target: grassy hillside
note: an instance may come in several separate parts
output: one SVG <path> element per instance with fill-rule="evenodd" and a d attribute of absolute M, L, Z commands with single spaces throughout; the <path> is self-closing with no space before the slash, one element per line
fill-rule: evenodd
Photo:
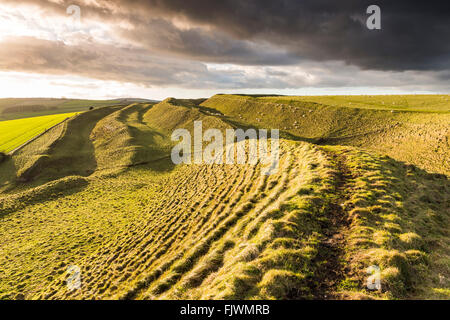
<path fill-rule="evenodd" d="M 44 132 L 59 123 L 77 114 L 75 113 L 64 113 L 66 114 L 61 114 L 29 118 L 6 121 L 0 121 L 0 152 L 8 153 L 34 137 Z"/>
<path fill-rule="evenodd" d="M 260 97 L 263 101 L 283 103 L 300 102 L 312 102 L 329 106 L 379 110 L 398 111 L 404 111 L 450 113 L 450 95 L 373 95 L 375 96 L 361 95 L 357 96 L 351 95 L 349 96 L 342 95 L 338 96 L 312 96 L 292 97 L 288 96 L 270 97 Z"/>
<path fill-rule="evenodd" d="M 88 111 L 67 122 L 62 129 L 51 130 L 0 165 L 0 266 L 0 299 L 269 299 L 450 298 L 450 244 L 447 227 L 450 221 L 450 184 L 446 175 L 430 173 L 422 168 L 352 146 L 325 145 L 324 134 L 345 119 L 344 110 L 360 121 L 358 128 L 351 129 L 343 125 L 336 135 L 339 139 L 343 133 L 383 125 L 391 112 L 366 110 L 368 115 L 357 109 L 343 109 L 300 102 L 291 113 L 287 106 L 279 106 L 287 115 L 278 110 L 274 103 L 260 104 L 259 98 L 216 96 L 204 102 L 169 99 L 155 105 L 144 103 Z M 259 127 L 296 126 L 294 115 L 309 119 L 303 125 L 303 136 L 291 128 L 282 130 L 280 169 L 275 175 L 261 175 L 262 165 L 172 165 L 169 155 L 173 144 L 169 136 L 176 127 L 192 130 L 193 121 L 202 120 L 204 128 Z M 381 267 L 382 291 L 370 291 L 366 289 L 367 268 L 373 265 Z M 66 285 L 68 267 L 74 265 L 81 269 L 82 287 L 70 292 Z M 429 118 L 439 131 L 447 118 Z M 364 126 L 371 115 L 374 122 Z M 315 121 L 308 113 L 316 113 Z"/>
<path fill-rule="evenodd" d="M 382 154 L 386 154 L 395 159 L 416 165 L 428 171 L 450 175 L 450 164 L 448 160 L 450 156 L 450 104 L 447 102 L 437 103 L 445 100 L 444 96 L 431 96 L 430 103 L 426 108 L 417 101 L 426 102 L 427 97 L 420 96 L 389 96 L 391 102 L 406 100 L 411 101 L 411 106 L 408 111 L 387 110 L 377 104 L 371 104 L 371 100 L 359 97 L 258 97 L 228 95 L 217 95 L 201 103 L 204 107 L 218 111 L 224 114 L 228 120 L 240 125 L 250 125 L 255 127 L 280 129 L 287 138 L 327 145 L 346 145 L 359 147 Z M 345 103 L 349 99 L 365 101 L 365 108 L 360 108 L 362 103 L 354 103 L 351 108 Z M 376 101 L 385 100 L 383 96 L 371 99 Z M 333 99 L 333 105 L 321 104 L 329 101 Z M 429 112 L 417 112 L 424 109 Z"/>
<path fill-rule="evenodd" d="M 83 176 L 88 175 L 95 171 L 97 165 L 94 154 L 94 149 L 89 137 L 92 129 L 101 118 L 117 109 L 117 107 L 106 107 L 83 113 L 76 116 L 67 121 L 62 125 L 53 128 L 19 151 L 2 164 L 2 169 L 0 169 L 0 186 L 6 190 L 13 188 L 17 185 L 24 187 L 30 187 L 24 182 L 29 182 L 33 187 L 48 181 L 75 174 Z"/>

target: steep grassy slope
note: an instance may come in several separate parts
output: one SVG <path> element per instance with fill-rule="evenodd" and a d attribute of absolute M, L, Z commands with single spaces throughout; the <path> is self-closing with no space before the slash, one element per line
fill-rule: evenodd
<path fill-rule="evenodd" d="M 64 131 L 66 123 L 62 123 L 62 124 L 51 129 L 44 134 L 38 137 L 33 142 L 28 144 L 16 152 L 13 157 L 8 157 L 0 166 L 0 190 L 4 191 L 15 186 L 17 181 L 17 172 L 28 166 L 42 154 L 45 154 L 54 141 L 58 139 Z"/>
<path fill-rule="evenodd" d="M 11 159 L 15 163 L 25 163 L 26 155 L 47 155 L 40 170 L 34 171 L 29 182 L 22 182 L 0 195 L 0 299 L 92 299 L 218 299 L 391 298 L 449 298 L 450 260 L 448 228 L 450 217 L 450 183 L 445 175 L 428 173 L 414 166 L 352 147 L 316 145 L 302 141 L 287 130 L 281 144 L 280 170 L 269 176 L 261 174 L 262 165 L 173 165 L 169 159 L 171 132 L 177 128 L 192 129 L 193 121 L 202 120 L 204 127 L 228 128 L 242 124 L 246 127 L 254 125 L 244 112 L 233 117 L 230 110 L 218 110 L 230 116 L 217 116 L 216 108 L 198 107 L 199 102 L 169 99 L 159 104 L 133 104 L 124 108 L 106 108 L 88 112 L 67 123 L 64 130 L 51 132 L 32 143 Z M 366 269 L 373 264 L 381 268 L 382 290 L 374 292 L 366 290 Z M 82 284 L 79 290 L 70 291 L 67 287 L 68 267 L 74 265 L 80 267 Z M 323 129 L 311 126 L 309 139 L 315 140 L 314 134 Z M 274 126 L 280 122 L 277 114 L 272 119 Z M 0 167 L 2 173 L 9 164 L 4 162 Z"/>
<path fill-rule="evenodd" d="M 94 154 L 94 149 L 92 143 L 89 139 L 90 132 L 100 119 L 117 109 L 117 107 L 105 107 L 80 114 L 59 126 L 53 128 L 17 152 L 4 163 L 1 164 L 0 171 L 0 188 L 4 190 L 8 190 L 15 187 L 20 187 L 27 188 L 31 186 L 36 186 L 49 181 L 71 175 L 79 175 L 84 176 L 89 175 L 94 172 L 97 166 Z"/>
<path fill-rule="evenodd" d="M 202 121 L 204 128 L 214 128 L 222 130 L 233 127 L 230 124 L 225 122 L 219 118 L 211 115 L 209 113 L 198 107 L 196 99 L 190 102 L 186 101 L 169 98 L 158 104 L 144 115 L 144 120 L 151 126 L 157 128 L 168 136 L 177 128 L 183 128 L 188 130 L 192 133 L 194 125 L 194 121 Z"/>
<path fill-rule="evenodd" d="M 42 154 L 29 166 L 18 172 L 18 179 L 21 181 L 30 181 L 38 179 L 45 181 L 52 180 L 71 175 L 76 175 L 87 176 L 93 173 L 97 167 L 97 163 L 94 153 L 94 147 L 89 138 L 92 130 L 98 121 L 115 109 L 106 107 L 78 115 L 77 117 L 67 123 L 64 134 L 51 145 L 47 154 Z"/>
<path fill-rule="evenodd" d="M 239 124 L 265 128 L 277 128 L 284 132 L 285 136 L 296 139 L 322 144 L 345 145 L 360 147 L 382 154 L 386 154 L 397 160 L 409 162 L 431 172 L 450 174 L 449 152 L 450 148 L 450 107 L 448 103 L 440 104 L 432 100 L 426 112 L 406 111 L 390 111 L 378 108 L 378 104 L 371 105 L 369 98 L 364 108 L 359 108 L 361 103 L 357 104 L 358 108 L 350 107 L 343 102 L 341 106 L 331 106 L 309 101 L 315 97 L 257 97 L 226 95 L 217 95 L 200 104 L 210 109 L 214 109 L 224 114 L 229 120 Z M 325 102 L 333 98 L 323 97 L 319 101 Z M 445 101 L 440 95 L 434 99 Z M 416 107 L 411 107 L 412 111 L 423 107 Z M 338 105 L 339 100 L 334 98 L 334 103 Z M 354 96 L 354 100 L 365 100 Z M 397 97 L 400 102 L 402 97 Z"/>
<path fill-rule="evenodd" d="M 133 109 L 135 105 L 131 105 L 113 113 L 102 119 L 96 124 L 89 137 L 93 143 L 95 150 L 95 157 L 97 161 L 97 169 L 102 170 L 130 165 L 135 151 L 131 144 L 132 140 L 130 129 L 125 120 L 129 111 Z"/>
<path fill-rule="evenodd" d="M 205 128 L 209 127 L 222 129 L 231 128 L 230 125 L 215 117 L 209 116 L 191 105 L 182 107 L 179 100 L 173 99 L 168 99 L 158 104 L 132 104 L 119 110 L 98 122 L 90 137 L 94 144 L 98 168 L 101 174 L 104 170 L 121 169 L 139 164 L 144 164 L 162 159 L 170 161 L 170 152 L 175 143 L 170 138 L 172 131 L 178 128 L 184 128 L 193 131 L 194 121 L 202 121 Z"/>

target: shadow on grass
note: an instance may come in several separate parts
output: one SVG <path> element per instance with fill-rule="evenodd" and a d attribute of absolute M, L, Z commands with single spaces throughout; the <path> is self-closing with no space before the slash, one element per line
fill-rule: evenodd
<path fill-rule="evenodd" d="M 83 177 L 71 176 L 55 181 L 49 182 L 43 185 L 18 193 L 7 195 L 0 199 L 0 207 L 2 207 L 0 214 L 0 219 L 4 217 L 8 214 L 12 213 L 25 207 L 31 205 L 38 203 L 42 203 L 77 193 L 85 189 L 89 184 L 88 180 Z"/>
<path fill-rule="evenodd" d="M 130 109 L 128 116 L 133 112 L 137 112 L 137 116 L 136 121 L 127 122 L 128 119 L 123 118 L 124 124 L 128 126 L 132 138 L 132 142 L 135 148 L 134 155 L 132 162 L 128 167 L 145 166 L 149 169 L 159 172 L 167 172 L 172 170 L 176 166 L 172 163 L 170 155 L 172 144 L 168 137 L 147 125 L 144 120 L 144 114 L 152 108 L 152 105 L 144 107 L 142 106 L 137 106 L 138 109 Z"/>
<path fill-rule="evenodd" d="M 86 177 L 90 175 L 96 170 L 97 166 L 94 147 L 90 137 L 91 132 L 99 120 L 113 112 L 115 108 L 106 107 L 81 114 L 67 123 L 66 129 L 63 135 L 51 146 L 46 154 L 40 155 L 38 159 L 18 177 L 18 182 L 33 182 L 34 186 L 54 180 L 73 175 Z"/>
<path fill-rule="evenodd" d="M 6 191 L 6 192 L 11 188 L 12 188 L 15 183 L 17 176 L 17 169 L 12 158 L 8 156 L 1 164 L 0 162 L 0 191 Z"/>

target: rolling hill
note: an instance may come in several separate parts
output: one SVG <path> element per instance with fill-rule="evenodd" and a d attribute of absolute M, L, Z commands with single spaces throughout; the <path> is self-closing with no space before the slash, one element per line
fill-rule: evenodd
<path fill-rule="evenodd" d="M 450 298 L 450 241 L 448 230 L 450 220 L 449 145 L 450 110 L 444 106 L 423 108 L 417 101 L 406 110 L 354 106 L 326 103 L 331 98 L 273 97 L 218 95 L 209 99 L 193 100 L 167 99 L 160 103 L 132 103 L 126 106 L 98 108 L 82 113 L 43 135 L 0 164 L 0 299 L 361 299 Z M 175 165 L 170 161 L 171 133 L 178 128 L 193 129 L 193 122 L 202 119 L 204 128 L 279 128 L 281 132 L 280 170 L 274 175 L 261 175 L 262 165 L 193 164 Z M 380 266 L 382 291 L 371 291 L 366 288 L 367 270 L 370 266 Z M 71 291 L 65 286 L 70 265 L 81 269 L 81 289 Z M 442 101 L 435 97 L 421 97 L 433 101 Z M 390 97 L 402 101 L 410 97 Z"/>
<path fill-rule="evenodd" d="M 450 147 L 450 107 L 449 96 L 415 96 L 374 96 L 374 98 L 338 96 L 322 97 L 259 97 L 231 95 L 216 95 L 202 103 L 201 106 L 221 113 L 238 126 L 248 126 L 268 128 L 279 128 L 287 138 L 325 145 L 348 145 L 387 155 L 395 159 L 416 165 L 428 171 L 450 175 L 449 151 Z M 366 102 L 362 108 L 361 100 Z M 329 101 L 333 104 L 322 104 Z M 349 100 L 354 103 L 349 105 Z"/>

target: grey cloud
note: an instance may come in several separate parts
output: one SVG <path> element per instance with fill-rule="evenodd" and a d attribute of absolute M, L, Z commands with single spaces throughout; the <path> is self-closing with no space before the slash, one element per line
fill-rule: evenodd
<path fill-rule="evenodd" d="M 199 63 L 181 61 L 167 58 L 162 58 L 148 55 L 146 51 L 140 49 L 120 48 L 92 43 L 82 45 L 70 46 L 62 42 L 45 40 L 28 37 L 20 37 L 4 40 L 0 47 L 0 69 L 7 71 L 16 71 L 63 75 L 68 74 L 78 75 L 97 79 L 139 83 L 147 85 L 170 85 L 180 82 L 179 74 L 195 76 L 204 73 L 206 69 L 204 65 Z"/>
<path fill-rule="evenodd" d="M 364 11 L 372 1 L 360 0 L 333 1 L 317 0 L 239 0 L 208 1 L 204 0 L 109 0 L 83 1 L 63 0 L 58 2 L 47 0 L 2 0 L 2 3 L 38 5 L 50 14 L 66 15 L 65 8 L 71 4 L 79 4 L 82 9 L 82 17 L 108 24 L 116 36 L 130 45 L 121 47 L 97 43 L 87 38 L 74 45 L 67 45 L 62 42 L 25 38 L 8 39 L 0 44 L 0 69 L 5 70 L 57 74 L 73 74 L 99 79 L 138 83 L 147 86 L 175 86 L 189 88 L 239 89 L 244 88 L 272 88 L 276 89 L 310 87 L 390 86 L 428 90 L 449 90 L 450 54 L 450 4 L 446 2 L 394 1 L 380 0 L 376 2 L 382 9 L 382 31 L 370 31 L 364 26 L 367 16 Z M 231 69 L 208 69 L 207 63 L 234 65 Z M 123 27 L 125 21 L 131 28 Z M 250 66 L 253 72 L 247 72 Z"/>
<path fill-rule="evenodd" d="M 137 25 L 130 29 L 115 27 L 117 34 L 126 39 L 131 40 L 134 44 L 146 47 L 152 53 L 177 56 L 177 57 L 212 63 L 229 63 L 245 65 L 288 65 L 298 62 L 298 58 L 282 49 L 276 47 L 268 43 L 257 43 L 246 40 L 233 39 L 232 37 L 220 31 L 212 32 L 203 28 L 196 27 L 184 30 L 177 28 L 174 24 L 169 21 L 161 19 L 151 19 L 147 25 Z"/>
<path fill-rule="evenodd" d="M 425 90 L 432 88 L 450 89 L 447 81 L 443 85 L 439 80 L 439 76 L 448 76 L 448 74 L 432 72 L 394 72 L 366 71 L 337 62 L 324 63 L 307 61 L 295 66 L 262 67 L 258 66 L 230 66 L 226 68 L 214 68 L 198 62 L 149 55 L 145 49 L 132 47 L 120 48 L 92 43 L 81 45 L 67 45 L 62 42 L 44 40 L 28 37 L 6 39 L 0 47 L 0 70 L 62 75 L 77 75 L 96 79 L 135 83 L 149 87 L 158 86 L 166 87 L 171 86 L 194 89 L 199 88 L 230 89 L 279 89 L 309 87 L 336 87 L 387 86 L 419 88 Z"/>
<path fill-rule="evenodd" d="M 20 2 L 35 3 L 61 13 L 68 4 L 77 3 L 82 7 L 83 15 L 111 22 L 127 21 L 135 27 L 134 33 L 122 31 L 122 35 L 141 42 L 154 50 L 165 50 L 168 54 L 184 55 L 188 58 L 228 63 L 272 65 L 295 64 L 306 59 L 318 61 L 331 61 L 338 60 L 364 69 L 385 70 L 435 70 L 448 69 L 450 64 L 450 23 L 450 5 L 449 1 L 389 0 L 379 0 L 375 2 L 382 8 L 382 30 L 368 30 L 363 23 L 367 20 L 366 9 L 374 1 L 364 0 L 279 0 L 223 0 L 219 1 L 203 0 L 112 0 L 82 1 L 62 0 L 58 5 L 51 1 L 24 0 Z M 166 31 L 156 35 L 151 32 L 160 29 L 161 21 L 181 18 L 198 27 L 188 30 L 178 30 L 168 23 Z M 208 27 L 209 32 L 204 31 L 201 27 Z"/>

